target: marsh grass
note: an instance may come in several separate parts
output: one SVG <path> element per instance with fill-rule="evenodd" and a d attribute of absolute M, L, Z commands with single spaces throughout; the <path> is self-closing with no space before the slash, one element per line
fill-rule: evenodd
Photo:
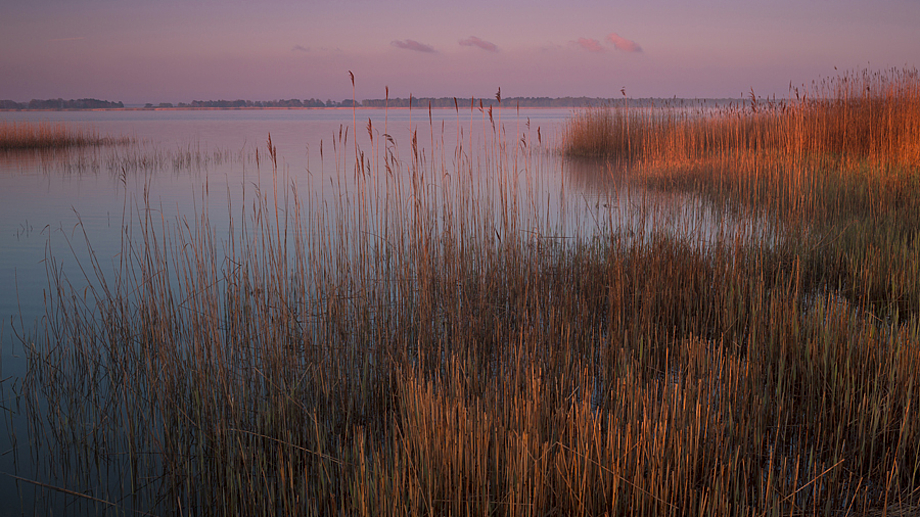
<path fill-rule="evenodd" d="M 568 154 L 605 156 L 626 162 L 635 180 L 655 189 L 701 192 L 717 203 L 745 213 L 762 213 L 809 237 L 801 242 L 806 274 L 813 282 L 844 293 L 853 302 L 872 305 L 886 313 L 895 310 L 914 314 L 920 311 L 920 290 L 917 281 L 917 250 L 920 231 L 920 173 L 920 78 L 916 70 L 891 70 L 883 73 L 861 72 L 844 74 L 811 85 L 807 91 L 792 90 L 793 99 L 776 102 L 753 97 L 746 104 L 722 109 L 632 109 L 630 121 L 631 153 L 626 153 L 626 118 L 621 110 L 589 110 L 574 117 L 567 128 L 565 147 Z"/>
<path fill-rule="evenodd" d="M 676 104 L 662 108 L 593 108 L 577 112 L 566 127 L 565 151 L 571 155 L 620 156 L 656 165 L 669 164 L 685 165 L 704 160 L 728 157 L 733 160 L 764 158 L 780 163 L 803 165 L 814 163 L 841 165 L 858 164 L 868 161 L 872 166 L 881 168 L 916 167 L 920 160 L 920 123 L 916 118 L 920 106 L 920 76 L 915 69 L 893 69 L 886 72 L 864 71 L 844 74 L 815 83 L 806 89 L 792 88 L 789 95 L 796 97 L 778 101 L 756 97 L 752 91 L 750 100 L 726 107 Z"/>
<path fill-rule="evenodd" d="M 338 197 L 330 203 L 289 191 L 269 139 L 274 181 L 233 211 L 232 232 L 216 235 L 207 213 L 173 222 L 137 206 L 138 225 L 126 225 L 121 260 L 114 275 L 94 263 L 85 267 L 89 288 L 72 287 L 49 256 L 51 287 L 43 327 L 23 343 L 31 365 L 21 393 L 30 411 L 35 461 L 48 470 L 40 483 L 69 490 L 47 500 L 74 511 L 210 515 L 344 514 L 351 515 L 868 515 L 916 512 L 920 492 L 919 326 L 916 313 L 881 312 L 848 296 L 850 286 L 832 286 L 816 264 L 824 252 L 863 273 L 884 264 L 894 271 L 918 263 L 900 240 L 859 258 L 856 223 L 829 237 L 798 221 L 806 215 L 781 213 L 782 232 L 730 231 L 715 222 L 714 239 L 702 243 L 659 218 L 651 198 L 634 197 L 626 213 L 600 212 L 580 223 L 610 230 L 571 240 L 542 215 L 537 174 L 542 149 L 508 141 L 482 112 L 483 149 L 467 148 L 459 132 L 454 154 L 442 151 L 420 149 L 413 131 L 406 162 L 392 137 L 375 137 L 385 145 L 348 161 L 351 150 L 341 135 L 335 144 Z M 793 177 L 776 175 L 739 203 L 762 198 L 768 207 L 811 206 L 774 201 Z M 722 188 L 692 183 L 710 193 Z"/>
<path fill-rule="evenodd" d="M 47 150 L 78 147 L 87 147 L 129 143 L 133 140 L 125 136 L 120 138 L 102 136 L 91 130 L 81 129 L 75 130 L 63 123 L 31 122 L 0 122 L 0 151 L 29 150 Z"/>

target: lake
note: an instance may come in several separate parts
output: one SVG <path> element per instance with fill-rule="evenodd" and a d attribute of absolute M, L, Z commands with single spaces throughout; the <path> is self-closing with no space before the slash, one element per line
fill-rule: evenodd
<path fill-rule="evenodd" d="M 390 147 L 400 160 L 408 161 L 413 131 L 424 159 L 454 166 L 456 149 L 476 152 L 493 144 L 494 130 L 486 112 L 441 109 L 429 110 L 319 109 L 315 110 L 161 110 L 57 112 L 2 112 L 0 121 L 58 122 L 112 136 L 128 136 L 136 139 L 136 144 L 40 153 L 12 153 L 0 156 L 0 294 L 0 313 L 7 324 L 12 316 L 30 321 L 42 313 L 40 292 L 47 284 L 44 260 L 48 246 L 57 252 L 84 231 L 100 258 L 117 253 L 123 214 L 142 202 L 145 192 L 150 205 L 162 208 L 164 217 L 189 217 L 202 208 L 202 195 L 207 190 L 212 210 L 211 222 L 220 224 L 229 204 L 239 204 L 248 190 L 251 198 L 257 186 L 272 182 L 272 169 L 267 163 L 267 137 L 277 149 L 280 171 L 300 193 L 327 199 L 338 191 L 332 182 L 353 183 L 353 175 L 341 173 L 347 166 L 335 162 L 350 157 L 356 131 L 359 151 L 371 160 L 368 122 L 372 121 L 378 158 L 384 133 L 393 137 Z M 522 141 L 541 152 L 540 161 L 528 163 L 529 171 L 538 173 L 540 183 L 534 196 L 554 198 L 570 185 L 569 208 L 599 207 L 596 197 L 623 176 L 591 162 L 565 161 L 554 155 L 564 123 L 572 109 L 508 109 L 492 116 L 496 125 L 502 119 L 503 139 L 520 147 Z M 336 149 L 344 140 L 349 150 Z M 5 346 L 4 358 L 11 353 Z"/>
<path fill-rule="evenodd" d="M 30 333 L 42 331 L 51 279 L 66 279 L 77 293 L 111 280 L 124 263 L 124 246 L 151 218 L 194 227 L 204 214 L 219 243 L 240 229 L 230 219 L 256 212 L 259 205 L 281 207 L 285 221 L 294 216 L 294 208 L 310 214 L 332 214 L 330 220 L 345 220 L 361 229 L 372 218 L 371 228 L 386 230 L 382 217 L 402 217 L 404 207 L 388 207 L 367 213 L 352 203 L 356 196 L 397 190 L 408 203 L 418 185 L 446 203 L 465 202 L 493 207 L 497 218 L 510 210 L 518 213 L 515 231 L 539 242 L 580 242 L 611 233 L 625 220 L 631 227 L 664 228 L 705 241 L 726 227 L 706 203 L 684 194 L 649 192 L 626 182 L 627 173 L 608 163 L 564 160 L 559 153 L 563 127 L 572 109 L 506 109 L 488 113 L 480 110 L 374 109 L 270 110 L 146 110 L 67 112 L 3 112 L 0 121 L 52 122 L 95 131 L 102 135 L 132 137 L 133 143 L 49 152 L 0 153 L 0 306 L 2 349 L 0 396 L 6 431 L 0 433 L 0 472 L 53 484 L 64 482 L 34 465 L 48 460 L 22 415 L 23 382 L 27 369 L 23 339 L 28 344 Z M 24 507 L 3 505 L 0 515 L 42 508 L 40 487 L 5 475 L 0 480 L 0 501 L 22 500 Z M 274 164 L 269 149 L 269 137 L 275 150 Z M 449 193 L 464 188 L 465 197 Z M 330 232 L 347 232 L 332 225 Z M 289 200 L 295 191 L 299 202 Z"/>
<path fill-rule="evenodd" d="M 0 432 L 0 472 L 28 477 L 37 475 L 29 464 L 29 429 L 16 405 L 26 367 L 21 340 L 15 335 L 35 330 L 45 312 L 44 302 L 49 286 L 50 257 L 54 257 L 56 266 L 77 286 L 87 283 L 81 268 L 91 268 L 90 248 L 102 271 L 117 269 L 123 229 L 143 207 L 154 207 L 166 219 L 192 218 L 207 209 L 213 226 L 227 227 L 231 206 L 238 207 L 273 183 L 273 168 L 269 162 L 268 137 L 277 150 L 278 172 L 301 196 L 314 198 L 317 207 L 353 183 L 354 175 L 342 162 L 353 154 L 354 136 L 358 136 L 358 150 L 370 160 L 374 151 L 381 155 L 387 147 L 401 160 L 409 160 L 413 132 L 423 159 L 451 161 L 457 147 L 480 148 L 494 140 L 493 122 L 504 126 L 506 139 L 549 150 L 571 109 L 500 110 L 491 122 L 485 112 L 471 111 L 405 109 L 373 110 L 322 109 L 318 110 L 166 110 L 51 112 L 2 112 L 0 121 L 63 123 L 75 129 L 90 129 L 102 135 L 132 137 L 135 144 L 36 153 L 26 152 L 0 154 L 0 290 L 2 407 L 9 432 Z M 28 513 L 33 485 L 16 486 L 11 477 L 0 477 L 0 500 L 17 502 L 22 494 Z M 558 191 L 562 179 L 558 173 L 540 187 Z M 19 514 L 17 507 L 4 504 L 0 514 Z M 547 167 L 554 167 L 547 151 Z M 580 178 L 586 185 L 595 180 Z"/>

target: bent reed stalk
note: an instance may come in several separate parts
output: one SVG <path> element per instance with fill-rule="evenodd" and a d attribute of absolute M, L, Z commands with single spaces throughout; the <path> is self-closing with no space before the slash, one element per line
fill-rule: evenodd
<path fill-rule="evenodd" d="M 413 135 L 409 162 L 399 161 L 397 144 L 387 135 L 382 169 L 375 151 L 351 168 L 344 140 L 337 143 L 338 199 L 328 205 L 285 191 L 272 147 L 276 184 L 242 207 L 227 238 L 219 239 L 205 212 L 194 221 L 169 222 L 138 206 L 139 225 L 126 225 L 122 264 L 113 276 L 94 265 L 89 289 L 76 291 L 57 273 L 43 328 L 27 345 L 30 368 L 23 390 L 33 412 L 33 446 L 50 458 L 46 483 L 118 503 L 126 511 L 207 515 L 345 514 L 350 515 L 870 515 L 917 510 L 920 481 L 920 352 L 917 314 L 881 316 L 809 274 L 808 244 L 824 252 L 843 240 L 814 241 L 801 225 L 765 236 L 754 218 L 744 232 L 717 228 L 714 241 L 704 246 L 656 217 L 651 198 L 634 197 L 626 214 L 599 213 L 609 231 L 569 240 L 538 211 L 542 198 L 528 195 L 542 151 L 486 131 L 485 157 L 459 147 L 454 155 L 421 152 Z M 99 501 L 69 497 L 69 507 L 100 512 Z"/>

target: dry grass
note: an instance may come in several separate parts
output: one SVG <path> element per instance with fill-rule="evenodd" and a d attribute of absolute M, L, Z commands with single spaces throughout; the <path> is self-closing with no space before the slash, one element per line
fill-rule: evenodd
<path fill-rule="evenodd" d="M 729 160 L 738 163 L 759 159 L 798 168 L 816 163 L 837 166 L 848 166 L 868 162 L 874 167 L 886 169 L 917 166 L 920 162 L 920 76 L 916 70 L 894 70 L 883 73 L 862 72 L 846 74 L 814 84 L 805 92 L 793 88 L 794 99 L 774 101 L 753 97 L 742 105 L 716 108 L 700 104 L 691 107 L 591 109 L 577 114 L 568 124 L 565 151 L 573 155 L 612 156 L 631 159 L 649 165 L 683 166 L 703 162 Z"/>
<path fill-rule="evenodd" d="M 336 143 L 340 189 L 339 200 L 326 206 L 285 191 L 283 177 L 242 208 L 226 241 L 218 240 L 205 213 L 195 221 L 171 223 L 138 206 L 139 227 L 127 227 L 123 262 L 116 275 L 89 267 L 92 289 L 76 291 L 56 275 L 44 328 L 28 344 L 31 367 L 22 395 L 33 409 L 33 448 L 48 468 L 46 483 L 70 490 L 58 497 L 89 512 L 105 510 L 104 500 L 131 511 L 212 515 L 340 514 L 347 515 L 873 515 L 885 509 L 916 508 L 920 478 L 919 324 L 917 314 L 851 299 L 851 285 L 833 285 L 817 265 L 851 258 L 855 272 L 916 266 L 920 258 L 899 242 L 855 256 L 857 232 L 823 236 L 812 224 L 792 224 L 817 213 L 815 200 L 776 201 L 794 175 L 774 175 L 767 183 L 719 183 L 704 171 L 690 184 L 728 203 L 760 208 L 784 223 L 778 233 L 723 231 L 707 246 L 645 217 L 645 204 L 607 224 L 617 232 L 560 245 L 552 228 L 538 225 L 526 215 L 530 201 L 516 175 L 530 171 L 541 150 L 506 144 L 498 128 L 477 155 L 458 142 L 454 156 L 419 150 L 415 137 L 406 163 L 389 139 L 350 168 L 346 141 Z M 864 211 L 847 208 L 856 222 L 879 224 Z M 895 160 L 881 157 L 866 169 L 881 178 L 880 165 Z"/>

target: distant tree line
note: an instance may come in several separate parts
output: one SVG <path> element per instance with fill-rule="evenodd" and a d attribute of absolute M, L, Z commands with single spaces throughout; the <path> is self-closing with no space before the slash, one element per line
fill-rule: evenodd
<path fill-rule="evenodd" d="M 461 109 L 499 107 L 509 108 L 518 107 L 525 108 L 540 107 L 561 108 L 574 107 L 622 107 L 627 104 L 626 98 L 571 97 L 516 97 L 502 98 L 500 105 L 497 98 L 411 97 L 411 106 L 418 108 L 456 108 Z M 410 106 L 410 98 L 370 99 L 355 101 L 348 99 L 338 101 L 309 98 L 302 100 L 296 99 L 264 101 L 239 100 L 194 100 L 188 103 L 161 103 L 157 105 L 148 102 L 144 107 L 149 109 L 160 108 L 226 108 L 230 109 L 249 108 L 332 108 L 353 107 L 382 108 L 386 107 L 403 108 Z M 671 105 L 679 105 L 685 102 L 699 102 L 679 99 L 645 98 L 632 99 L 627 102 L 632 107 L 651 107 Z"/>
<path fill-rule="evenodd" d="M 327 108 L 358 107 L 381 108 L 388 107 L 403 108 L 411 106 L 417 108 L 456 108 L 461 109 L 498 107 L 500 102 L 495 98 L 417 97 L 397 98 L 386 99 L 366 99 L 362 101 L 347 99 L 339 101 L 314 99 L 287 99 L 264 101 L 238 100 L 196 100 L 176 104 L 165 102 L 156 104 L 146 103 L 143 107 L 147 109 L 168 108 L 220 108 L 229 109 L 252 108 Z M 508 97 L 501 100 L 500 106 L 504 108 L 522 108 L 545 107 L 553 108 L 610 107 L 643 107 L 719 105 L 742 102 L 738 99 L 716 99 L 690 100 L 675 98 L 644 98 L 554 97 Z M 0 109 L 14 110 L 35 109 L 57 110 L 76 109 L 124 108 L 124 103 L 92 99 L 65 100 L 60 99 L 37 100 L 21 103 L 10 100 L 0 100 Z"/>
<path fill-rule="evenodd" d="M 317 99 L 311 98 L 302 100 L 298 99 L 286 99 L 266 101 L 257 101 L 237 99 L 238 100 L 194 100 L 188 103 L 179 102 L 175 107 L 182 108 L 287 108 L 320 107 L 350 107 L 354 104 L 360 106 L 360 102 L 355 103 L 350 99 L 345 100 L 338 102 L 330 100 L 324 101 Z M 164 108 L 174 107 L 172 103 L 162 103 L 155 105 L 148 103 L 145 108 Z"/>
<path fill-rule="evenodd" d="M 732 102 L 739 102 L 739 99 L 702 99 L 660 98 L 627 98 L 573 97 L 512 97 L 502 98 L 500 103 L 496 98 L 465 98 L 445 97 L 433 98 L 427 97 L 411 98 L 411 107 L 427 108 L 429 105 L 434 108 L 457 108 L 461 109 L 498 107 L 509 108 L 531 108 L 535 107 L 558 108 L 605 107 L 651 107 L 717 105 L 726 105 Z M 387 99 L 367 99 L 358 104 L 364 107 L 382 108 L 386 106 L 391 107 L 410 107 L 410 98 L 391 98 Z"/>
<path fill-rule="evenodd" d="M 579 107 L 606 106 L 622 104 L 624 99 L 617 99 L 582 97 L 510 97 L 502 99 L 500 106 L 507 107 Z M 411 97 L 411 107 L 425 107 L 430 106 L 434 108 L 459 108 L 480 107 L 487 108 L 491 106 L 496 107 L 500 104 L 496 98 L 467 98 L 445 97 L 434 98 L 426 97 L 417 98 Z M 393 107 L 410 107 L 410 98 L 392 98 L 388 99 L 366 99 L 360 104 L 365 107 L 371 107 L 382 108 L 386 106 Z"/>
<path fill-rule="evenodd" d="M 59 98 L 43 100 L 34 99 L 26 103 L 21 103 L 10 100 L 0 100 L 0 109 L 10 109 L 14 110 L 23 109 L 49 109 L 53 110 L 76 109 L 91 109 L 124 108 L 123 102 L 114 102 L 88 98 L 73 100 L 75 99 L 66 100 Z"/>

